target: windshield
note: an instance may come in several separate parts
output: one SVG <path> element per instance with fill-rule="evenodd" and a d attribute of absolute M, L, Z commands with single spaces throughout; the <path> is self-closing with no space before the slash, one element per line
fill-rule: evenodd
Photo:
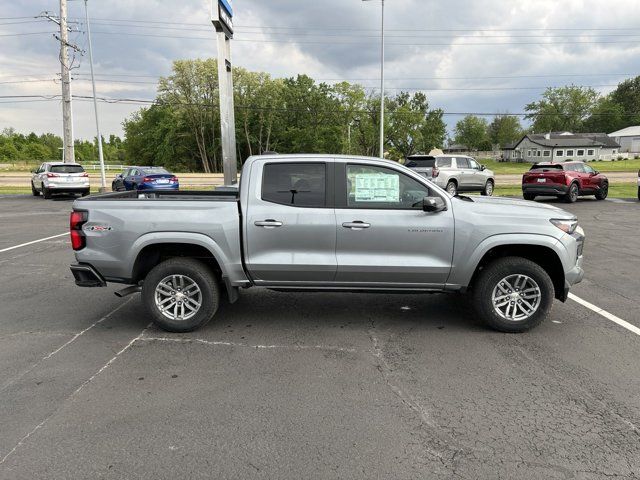
<path fill-rule="evenodd" d="M 84 168 L 80 165 L 53 165 L 49 168 L 51 173 L 66 173 L 70 174 L 77 173 L 84 173 Z"/>

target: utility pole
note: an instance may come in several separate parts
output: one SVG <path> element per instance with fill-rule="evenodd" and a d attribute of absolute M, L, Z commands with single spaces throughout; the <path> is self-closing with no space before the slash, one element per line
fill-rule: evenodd
<path fill-rule="evenodd" d="M 73 125 L 72 104 L 70 69 L 68 51 L 68 37 L 67 14 L 67 0 L 60 0 L 60 15 L 59 19 L 60 31 L 60 52 L 61 72 L 62 94 L 63 130 L 64 158 L 64 162 L 69 163 L 75 162 Z"/>
<path fill-rule="evenodd" d="M 102 193 L 106 192 L 106 178 L 102 142 L 102 138 L 100 129 L 96 93 L 96 87 L 95 82 L 92 49 L 92 45 L 89 19 L 88 12 L 87 0 L 84 0 L 85 8 L 85 14 L 87 33 L 89 53 L 90 67 L 93 95 L 93 100 L 97 135 L 98 153 L 101 172 L 101 186 L 98 191 Z"/>

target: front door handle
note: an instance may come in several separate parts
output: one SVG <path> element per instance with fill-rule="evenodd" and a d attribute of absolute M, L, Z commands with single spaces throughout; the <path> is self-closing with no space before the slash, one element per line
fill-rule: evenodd
<path fill-rule="evenodd" d="M 341 224 L 344 228 L 348 228 L 356 230 L 362 229 L 369 228 L 371 225 L 362 221 L 355 221 L 351 222 L 347 222 Z"/>
<path fill-rule="evenodd" d="M 255 221 L 254 224 L 256 226 L 268 228 L 273 228 L 282 226 L 283 224 L 282 222 L 272 219 L 267 219 L 263 221 Z"/>

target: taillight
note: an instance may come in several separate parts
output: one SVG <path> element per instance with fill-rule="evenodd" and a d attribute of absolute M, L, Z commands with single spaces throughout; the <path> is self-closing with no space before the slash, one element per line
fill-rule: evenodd
<path fill-rule="evenodd" d="M 153 182 L 153 178 L 149 177 L 144 177 L 143 179 L 143 183 Z"/>
<path fill-rule="evenodd" d="M 178 177 L 174 176 L 172 177 L 171 177 L 170 181 L 174 182 L 178 182 Z M 639 175 L 640 177 L 640 173 L 639 171 Z"/>
<path fill-rule="evenodd" d="M 88 173 L 85 172 L 80 176 L 85 177 L 89 177 Z"/>
<path fill-rule="evenodd" d="M 432 178 L 434 178 L 438 177 L 439 173 L 439 169 L 437 167 L 433 167 L 432 170 Z"/>
<path fill-rule="evenodd" d="M 80 250 L 86 246 L 86 238 L 82 229 L 83 224 L 87 222 L 88 218 L 88 213 L 85 211 L 73 211 L 70 215 L 70 230 L 71 242 L 73 250 Z"/>
<path fill-rule="evenodd" d="M 47 176 L 49 178 L 59 177 L 59 175 L 57 174 L 51 173 L 47 173 L 46 177 Z"/>

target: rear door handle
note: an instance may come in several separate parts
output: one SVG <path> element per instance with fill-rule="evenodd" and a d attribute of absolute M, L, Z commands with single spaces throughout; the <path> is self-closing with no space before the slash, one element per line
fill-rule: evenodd
<path fill-rule="evenodd" d="M 255 221 L 254 224 L 256 226 L 268 228 L 273 228 L 282 226 L 283 224 L 282 222 L 272 219 L 267 219 L 263 221 Z"/>
<path fill-rule="evenodd" d="M 356 230 L 368 228 L 372 225 L 369 224 L 361 221 L 355 221 L 351 222 L 346 222 L 341 225 L 345 228 L 356 229 Z"/>

